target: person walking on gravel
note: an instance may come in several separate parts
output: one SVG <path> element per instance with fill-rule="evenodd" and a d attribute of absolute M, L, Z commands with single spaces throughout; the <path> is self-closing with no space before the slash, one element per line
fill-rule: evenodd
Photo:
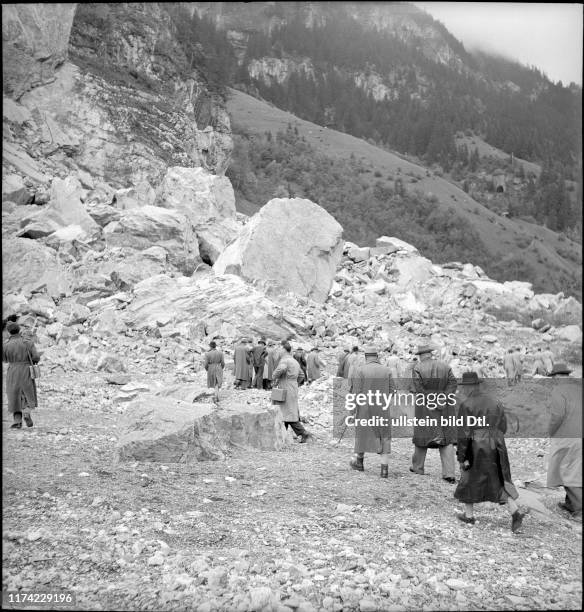
<path fill-rule="evenodd" d="M 30 411 L 38 406 L 36 383 L 30 373 L 30 365 L 40 362 L 40 354 L 32 341 L 22 337 L 19 325 L 10 321 L 5 327 L 10 335 L 3 346 L 3 362 L 9 363 L 6 375 L 6 387 L 8 411 L 13 413 L 14 422 L 10 428 L 21 429 L 23 416 L 27 426 L 32 427 L 33 423 Z"/>
<path fill-rule="evenodd" d="M 547 487 L 563 486 L 566 494 L 565 501 L 558 504 L 561 509 L 570 513 L 571 517 L 578 521 L 582 521 L 582 406 L 581 381 L 575 379 L 563 380 L 569 377 L 571 371 L 566 364 L 558 363 L 553 366 L 550 376 L 556 379 L 560 379 L 551 396 L 549 430 L 551 438 L 549 463 L 547 477 Z"/>
<path fill-rule="evenodd" d="M 458 427 L 457 456 L 460 465 L 461 477 L 453 496 L 465 505 L 465 513 L 457 514 L 457 518 L 466 524 L 475 524 L 474 512 L 474 503 L 491 502 L 507 505 L 512 517 L 511 529 L 514 533 L 520 529 L 524 517 L 515 501 L 520 496 L 512 482 L 509 460 L 504 435 L 507 428 L 507 423 L 503 405 L 480 387 L 482 381 L 475 372 L 465 372 L 459 386 L 462 396 L 458 417 L 463 419 L 463 424 Z M 484 425 L 474 424 L 483 422 L 468 417 L 484 418 Z"/>
<path fill-rule="evenodd" d="M 211 349 L 204 355 L 204 367 L 207 373 L 207 387 L 214 388 L 214 400 L 217 405 L 219 402 L 219 390 L 222 385 L 223 379 L 223 372 L 225 365 L 223 353 L 216 348 L 216 341 L 211 341 L 209 345 Z"/>
<path fill-rule="evenodd" d="M 367 403 L 361 404 L 357 402 L 354 415 L 355 435 L 354 457 L 350 462 L 350 466 L 357 471 L 364 471 L 364 452 L 374 452 L 379 454 L 381 467 L 380 474 L 382 478 L 388 478 L 388 456 L 391 446 L 391 416 L 389 410 L 384 409 L 385 405 L 374 399 L 376 395 L 380 397 L 388 397 L 396 389 L 391 374 L 390 368 L 380 363 L 377 349 L 373 347 L 366 347 L 365 352 L 365 363 L 357 367 L 354 373 L 352 391 L 355 395 L 355 400 L 360 395 L 367 398 Z"/>
<path fill-rule="evenodd" d="M 296 435 L 301 438 L 300 443 L 305 443 L 310 436 L 300 421 L 298 401 L 298 377 L 300 370 L 300 366 L 297 361 L 291 354 L 291 346 L 288 341 L 283 343 L 284 354 L 280 359 L 278 364 L 273 373 L 273 387 L 277 387 L 286 391 L 286 396 L 284 402 L 276 402 L 280 407 L 283 419 L 286 429 L 290 426 Z"/>
<path fill-rule="evenodd" d="M 415 447 L 412 460 L 411 472 L 423 475 L 427 448 L 439 448 L 443 480 L 453 484 L 455 480 L 455 454 L 453 445 L 456 441 L 456 428 L 450 425 L 442 426 L 440 420 L 442 416 L 447 419 L 455 416 L 455 407 L 449 404 L 433 408 L 429 407 L 428 396 L 439 393 L 447 396 L 454 393 L 457 387 L 457 382 L 449 365 L 432 357 L 435 347 L 428 345 L 422 345 L 416 352 L 420 360 L 412 367 L 412 381 L 415 394 L 425 396 L 424 404 L 416 401 L 415 414 L 416 419 L 435 419 L 439 423 L 435 426 L 415 425 L 412 441 Z"/>

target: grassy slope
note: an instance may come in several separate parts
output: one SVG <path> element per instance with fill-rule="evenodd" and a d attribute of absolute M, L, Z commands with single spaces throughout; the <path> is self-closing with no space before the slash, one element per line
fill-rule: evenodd
<path fill-rule="evenodd" d="M 455 205 L 460 215 L 468 219 L 482 236 L 490 252 L 498 259 L 505 254 L 519 251 L 518 242 L 530 241 L 531 247 L 521 250 L 522 258 L 539 272 L 536 284 L 552 293 L 559 290 L 554 277 L 559 272 L 580 275 L 581 246 L 569 240 L 560 241 L 559 235 L 544 228 L 521 220 L 504 218 L 490 211 L 467 195 L 463 190 L 436 176 L 426 176 L 426 169 L 358 138 L 305 121 L 268 103 L 236 90 L 231 90 L 227 107 L 233 123 L 252 133 L 275 132 L 282 130 L 290 123 L 297 127 L 300 134 L 319 152 L 328 156 L 348 159 L 352 154 L 369 166 L 372 181 L 379 180 L 373 175 L 378 170 L 385 178 L 389 173 L 398 176 L 399 167 L 407 189 L 417 189 L 437 197 L 439 206 Z M 266 202 L 245 203 L 241 211 L 249 214 L 260 208 Z M 412 177 L 420 177 L 414 184 L 409 182 Z M 569 254 L 568 258 L 561 256 L 558 249 L 564 254 Z"/>

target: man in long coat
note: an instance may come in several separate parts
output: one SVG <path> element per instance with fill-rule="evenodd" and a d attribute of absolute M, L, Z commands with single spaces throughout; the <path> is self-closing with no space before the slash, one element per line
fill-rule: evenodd
<path fill-rule="evenodd" d="M 307 379 L 307 364 L 305 352 L 302 347 L 298 347 L 294 353 L 293 357 L 298 363 L 300 367 L 299 378 L 299 385 L 303 385 Z"/>
<path fill-rule="evenodd" d="M 390 411 L 384 409 L 385 403 L 383 399 L 377 401 L 374 396 L 378 390 L 380 398 L 387 397 L 396 389 L 391 376 L 390 369 L 380 363 L 377 349 L 368 346 L 365 350 L 365 363 L 358 366 L 354 372 L 352 393 L 356 395 L 364 393 L 367 397 L 367 402 L 360 406 L 358 401 L 354 412 L 355 434 L 354 458 L 349 462 L 352 468 L 359 471 L 364 471 L 364 452 L 373 452 L 380 454 L 381 472 L 381 478 L 388 478 L 388 456 L 391 446 L 391 416 Z M 374 419 L 365 425 L 361 419 Z"/>
<path fill-rule="evenodd" d="M 298 375 L 300 371 L 300 367 L 298 363 L 291 354 L 291 346 L 287 341 L 283 345 L 284 353 L 273 373 L 273 386 L 286 390 L 286 397 L 284 402 L 275 402 L 280 408 L 286 429 L 290 426 L 296 435 L 300 437 L 300 443 L 305 443 L 310 436 L 300 421 L 298 402 Z"/>
<path fill-rule="evenodd" d="M 549 373 L 546 370 L 546 365 L 545 365 L 542 353 L 541 348 L 539 348 L 535 355 L 534 363 L 533 366 L 534 370 L 533 375 L 538 375 L 545 376 Z"/>
<path fill-rule="evenodd" d="M 439 422 L 437 426 L 414 426 L 413 443 L 415 447 L 410 471 L 419 474 L 424 474 L 424 467 L 426 455 L 428 448 L 439 448 L 442 471 L 442 478 L 449 483 L 455 483 L 455 457 L 453 445 L 456 441 L 456 426 L 440 426 L 441 415 L 448 419 L 456 416 L 455 406 L 443 401 L 444 406 L 428 407 L 429 401 L 422 402 L 417 399 L 415 409 L 415 418 L 420 419 L 435 419 Z M 417 397 L 438 393 L 446 395 L 455 393 L 457 386 L 457 381 L 450 367 L 445 363 L 433 358 L 432 354 L 434 347 L 430 345 L 419 346 L 417 353 L 419 360 L 412 368 L 412 379 L 413 387 Z"/>
<path fill-rule="evenodd" d="M 318 379 L 322 376 L 321 369 L 324 365 L 320 358 L 318 347 L 313 347 L 309 353 L 306 358 L 306 364 L 307 381 L 309 384 L 314 381 Z"/>
<path fill-rule="evenodd" d="M 216 348 L 216 341 L 210 341 L 210 350 L 205 353 L 203 365 L 207 373 L 207 387 L 214 388 L 214 399 L 215 403 L 219 404 L 219 389 L 222 385 L 223 379 L 223 370 L 225 366 L 223 353 Z"/>
<path fill-rule="evenodd" d="M 467 372 L 463 374 L 460 389 L 467 394 L 460 403 L 458 418 L 463 418 L 463 424 L 458 429 L 457 455 L 461 471 L 461 478 L 454 493 L 454 497 L 465 504 L 465 513 L 456 516 L 465 523 L 474 524 L 475 520 L 473 512 L 474 504 L 488 501 L 500 504 L 506 503 L 512 518 L 511 530 L 515 533 L 521 526 L 524 514 L 520 513 L 516 501 L 518 494 L 512 482 L 510 466 L 504 435 L 508 426 L 503 405 L 480 387 L 481 381 L 475 372 Z M 474 425 L 480 421 L 470 421 L 468 417 L 485 418 L 485 425 Z"/>
<path fill-rule="evenodd" d="M 513 353 L 513 358 L 515 362 L 515 377 L 514 382 L 521 382 L 522 377 L 523 373 L 523 357 L 521 353 L 521 350 L 518 346 Z"/>
<path fill-rule="evenodd" d="M 542 352 L 541 355 L 545 369 L 549 376 L 553 369 L 554 356 L 552 352 L 549 348 L 545 348 Z"/>
<path fill-rule="evenodd" d="M 513 354 L 513 349 L 509 348 L 503 359 L 503 365 L 505 373 L 507 379 L 508 387 L 515 383 L 516 373 L 516 361 Z"/>
<path fill-rule="evenodd" d="M 549 431 L 551 438 L 549 463 L 547 477 L 547 487 L 563 486 L 566 494 L 565 501 L 558 504 L 562 509 L 568 511 L 573 518 L 582 521 L 582 409 L 581 380 L 575 379 L 569 379 L 570 370 L 565 364 L 559 363 L 553 367 L 550 376 L 560 379 L 551 396 Z"/>
<path fill-rule="evenodd" d="M 22 337 L 19 325 L 14 322 L 8 322 L 6 328 L 10 335 L 3 345 L 3 362 L 9 363 L 6 375 L 7 410 L 13 413 L 13 423 L 11 428 L 21 429 L 23 416 L 28 427 L 33 427 L 33 422 L 29 412 L 37 406 L 37 392 L 35 380 L 30 377 L 30 365 L 39 363 L 40 355 L 33 342 Z"/>
<path fill-rule="evenodd" d="M 360 360 L 359 349 L 357 346 L 354 346 L 351 351 L 345 362 L 345 370 L 347 374 L 346 376 L 349 382 L 349 391 L 352 391 L 353 379 L 354 374 Z"/>
<path fill-rule="evenodd" d="M 236 346 L 234 350 L 234 368 L 235 388 L 240 389 L 247 389 L 249 385 L 249 370 L 251 361 L 250 352 L 245 338 L 242 338 Z"/>
<path fill-rule="evenodd" d="M 265 362 L 267 357 L 266 344 L 265 339 L 261 338 L 256 346 L 252 350 L 252 354 L 254 373 L 253 386 L 259 389 L 263 389 L 263 374 Z"/>

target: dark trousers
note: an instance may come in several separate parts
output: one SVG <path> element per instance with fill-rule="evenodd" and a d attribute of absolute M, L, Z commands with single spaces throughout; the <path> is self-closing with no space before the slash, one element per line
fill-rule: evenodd
<path fill-rule="evenodd" d="M 301 422 L 299 421 L 295 421 L 297 422 L 284 422 L 285 427 L 287 430 L 289 425 L 290 426 L 295 434 L 297 435 L 295 436 L 301 436 L 306 435 L 306 431 Z"/>
<path fill-rule="evenodd" d="M 257 388 L 258 389 L 262 389 L 263 383 L 263 375 L 264 365 L 260 365 L 262 366 L 254 366 L 254 370 L 253 387 Z"/>

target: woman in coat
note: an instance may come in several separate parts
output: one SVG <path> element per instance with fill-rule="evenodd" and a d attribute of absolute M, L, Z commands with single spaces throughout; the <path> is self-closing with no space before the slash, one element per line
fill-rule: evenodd
<path fill-rule="evenodd" d="M 33 422 L 29 411 L 37 407 L 37 393 L 35 380 L 31 378 L 29 366 L 39 362 L 40 356 L 33 342 L 21 336 L 19 325 L 10 321 L 5 327 L 10 335 L 3 347 L 3 362 L 9 363 L 6 376 L 6 387 L 8 406 L 8 410 L 13 413 L 14 424 L 10 428 L 21 429 L 23 416 L 28 427 L 33 427 Z"/>
<path fill-rule="evenodd" d="M 284 353 L 273 373 L 273 387 L 277 387 L 286 390 L 286 398 L 284 402 L 273 402 L 280 406 L 282 416 L 286 429 L 290 426 L 296 435 L 301 437 L 300 443 L 305 443 L 308 439 L 310 435 L 305 429 L 300 421 L 298 403 L 298 377 L 300 370 L 300 366 L 297 361 L 291 354 L 291 345 L 287 342 L 283 343 Z"/>
<path fill-rule="evenodd" d="M 216 341 L 210 341 L 210 350 L 204 355 L 204 367 L 207 373 L 207 387 L 214 388 L 214 399 L 215 403 L 219 404 L 219 389 L 222 385 L 223 379 L 223 370 L 225 366 L 223 353 L 216 348 Z"/>
<path fill-rule="evenodd" d="M 465 513 L 456 516 L 465 523 L 474 524 L 473 504 L 487 501 L 507 505 L 512 517 L 511 529 L 515 533 L 521 526 L 524 514 L 520 513 L 515 500 L 519 496 L 512 482 L 510 467 L 504 436 L 507 428 L 506 416 L 502 404 L 480 388 L 481 381 L 475 372 L 464 372 L 459 389 L 467 388 L 468 392 L 460 405 L 458 417 L 463 419 L 463 425 L 458 428 L 457 458 L 460 464 L 461 478 L 454 493 L 454 497 L 465 504 Z M 485 426 L 476 425 L 468 417 L 485 417 Z"/>

